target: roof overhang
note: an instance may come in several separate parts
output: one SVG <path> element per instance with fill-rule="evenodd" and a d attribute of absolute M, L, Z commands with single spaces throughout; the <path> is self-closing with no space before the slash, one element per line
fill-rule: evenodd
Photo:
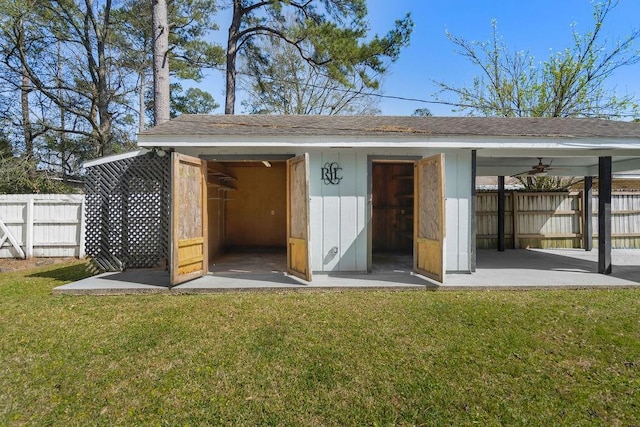
<path fill-rule="evenodd" d="M 288 135 L 260 137 L 234 136 L 230 135 L 213 137 L 180 135 L 141 135 L 137 144 L 142 147 L 169 147 L 173 148 L 188 147 L 208 148 L 225 147 L 280 147 L 284 148 L 299 147 L 309 147 L 318 148 L 331 147 L 354 148 L 424 148 L 494 150 L 528 150 L 552 149 L 577 151 L 584 150 L 623 149 L 640 150 L 640 139 L 590 138 L 579 138 L 503 137 L 499 136 L 491 137 L 482 136 L 472 137 L 419 137 L 415 136 L 381 137 L 364 136 L 360 137 L 323 135 L 319 136 L 292 136 Z"/>
<path fill-rule="evenodd" d="M 612 157 L 612 172 L 617 173 L 631 171 L 640 169 L 640 152 L 631 150 L 595 150 L 578 152 L 554 150 L 539 150 L 522 152 L 512 151 L 506 151 L 499 153 L 485 153 L 481 151 L 477 152 L 477 163 L 476 172 L 478 176 L 511 176 L 521 174 L 527 176 L 525 172 L 531 170 L 540 160 L 551 167 L 545 175 L 554 176 L 598 176 L 599 157 Z"/>
<path fill-rule="evenodd" d="M 382 116 L 237 116 L 184 115 L 139 134 L 140 147 L 182 150 L 203 154 L 239 152 L 261 154 L 287 153 L 328 149 L 342 149 L 365 150 L 372 154 L 377 151 L 401 150 L 418 154 L 422 151 L 437 151 L 449 153 L 457 150 L 476 151 L 478 175 L 514 175 L 530 169 L 542 158 L 554 167 L 550 174 L 581 176 L 597 175 L 598 157 L 613 157 L 613 172 L 640 169 L 640 124 L 596 119 L 442 117 L 423 118 Z"/>
<path fill-rule="evenodd" d="M 83 165 L 84 168 L 91 167 L 116 161 L 125 159 L 139 156 L 147 154 L 150 150 L 145 148 L 141 148 L 141 149 L 125 153 L 116 154 L 102 157 L 85 162 Z"/>

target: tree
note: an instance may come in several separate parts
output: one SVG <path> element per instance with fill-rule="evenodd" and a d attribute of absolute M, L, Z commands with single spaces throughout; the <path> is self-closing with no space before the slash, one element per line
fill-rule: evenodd
<path fill-rule="evenodd" d="M 633 44 L 640 36 L 640 30 L 636 29 L 610 46 L 604 40 L 603 30 L 608 16 L 618 4 L 618 0 L 608 0 L 595 4 L 593 14 L 594 18 L 592 30 L 583 35 L 573 30 L 573 46 L 550 56 L 546 61 L 539 63 L 526 51 L 510 53 L 498 33 L 496 21 L 492 21 L 493 35 L 491 42 L 473 42 L 448 34 L 448 38 L 459 48 L 459 53 L 482 71 L 475 79 L 472 85 L 459 87 L 442 82 L 438 83 L 442 91 L 456 95 L 458 99 L 453 105 L 473 115 L 516 117 L 589 117 L 616 118 L 638 114 L 638 107 L 633 97 L 629 95 L 618 96 L 608 91 L 606 85 L 608 78 L 619 68 L 638 63 L 640 59 L 640 52 L 634 50 Z"/>
<path fill-rule="evenodd" d="M 80 2 L 67 0 L 63 1 L 40 3 L 41 8 L 33 23 L 43 30 L 42 39 L 46 44 L 38 57 L 19 51 L 20 64 L 24 69 L 33 88 L 65 112 L 81 120 L 83 124 L 61 130 L 60 123 L 48 123 L 49 129 L 60 130 L 84 137 L 93 145 L 95 155 L 104 155 L 112 152 L 118 136 L 114 129 L 114 124 L 126 111 L 127 97 L 133 88 L 117 67 L 113 47 L 109 44 L 112 36 L 111 16 L 112 0 L 105 0 L 98 4 L 91 0 Z M 59 42 L 62 46 L 62 54 L 57 53 Z M 59 67 L 65 68 L 61 73 Z"/>
<path fill-rule="evenodd" d="M 73 189 L 57 180 L 53 180 L 46 171 L 33 172 L 35 169 L 34 161 L 23 157 L 16 157 L 0 155 L 0 194 L 62 193 L 74 192 Z"/>
<path fill-rule="evenodd" d="M 125 7 L 139 1 L 141 10 L 148 10 L 148 20 L 133 23 L 147 28 L 146 34 L 151 34 L 151 2 L 141 0 L 63 0 L 54 2 L 40 2 L 33 0 L 0 0 L 3 12 L 0 19 L 0 120 L 12 153 L 29 161 L 23 164 L 33 168 L 31 175 L 34 179 L 44 169 L 61 173 L 63 177 L 77 173 L 84 160 L 131 147 L 136 108 L 131 105 L 137 90 L 145 80 L 137 80 L 138 72 L 130 72 L 143 61 L 145 78 L 151 74 L 151 48 L 137 49 L 132 45 L 134 26 L 123 26 Z M 168 15 L 175 18 L 171 32 L 186 40 L 174 49 L 174 55 L 192 59 L 201 65 L 204 48 L 198 49 L 199 38 L 206 30 L 197 24 L 204 14 L 186 6 L 198 4 L 200 9 L 208 10 L 215 0 L 169 0 L 170 5 L 177 4 L 181 14 Z M 190 76 L 199 74 L 198 68 L 184 66 L 184 74 Z M 137 16 L 131 8 L 128 17 L 132 19 Z"/>
<path fill-rule="evenodd" d="M 185 91 L 180 83 L 170 83 L 170 118 L 175 118 L 182 114 L 210 114 L 214 110 L 220 106 L 215 100 L 211 94 L 197 88 L 189 88 Z M 146 105 L 145 110 L 147 113 L 150 124 L 155 125 L 153 114 L 154 108 L 154 101 L 152 93 L 148 93 L 145 101 Z"/>
<path fill-rule="evenodd" d="M 33 89 L 25 65 L 21 62 L 21 58 L 27 56 L 36 56 L 43 49 L 42 34 L 37 25 L 32 24 L 33 18 L 41 8 L 38 3 L 28 0 L 20 0 L 13 2 L 2 2 L 4 14 L 0 21 L 0 35 L 2 42 L 1 47 L 3 68 L 0 78 L 11 92 L 19 92 L 19 119 L 17 115 L 9 117 L 14 107 L 8 104 L 4 112 L 4 118 L 12 120 L 20 129 L 22 136 L 22 154 L 28 159 L 33 159 L 35 155 L 35 140 L 47 130 L 40 124 L 36 123 L 32 120 L 32 104 L 33 96 L 30 95 Z"/>
<path fill-rule="evenodd" d="M 243 103 L 249 112 L 255 114 L 333 114 L 354 115 L 375 114 L 379 112 L 377 99 L 372 96 L 357 72 L 353 72 L 349 78 L 349 84 L 345 84 L 330 77 L 301 58 L 296 48 L 276 38 L 268 38 L 264 45 L 253 45 L 254 49 L 247 53 L 247 57 L 243 64 L 241 82 L 246 85 L 248 97 Z"/>
<path fill-rule="evenodd" d="M 578 180 L 574 177 L 552 176 L 516 176 L 517 179 L 526 191 L 538 192 L 551 191 L 565 191 L 578 182 Z"/>
<path fill-rule="evenodd" d="M 114 42 L 121 53 L 118 63 L 121 67 L 137 77 L 136 86 L 138 101 L 137 105 L 138 119 L 138 132 L 145 130 L 146 104 L 145 98 L 147 93 L 149 80 L 153 72 L 153 33 L 152 12 L 153 6 L 151 2 L 142 0 L 125 0 L 119 8 L 113 11 L 112 16 L 114 28 Z"/>
<path fill-rule="evenodd" d="M 154 102 L 154 124 L 160 124 L 170 119 L 170 92 L 169 69 L 169 58 L 168 54 L 169 42 L 169 29 L 167 13 L 167 5 L 165 0 L 153 0 L 153 59 Z"/>
<path fill-rule="evenodd" d="M 218 28 L 212 19 L 216 11 L 216 0 L 167 0 L 168 47 L 166 51 L 166 58 L 171 65 L 168 69 L 170 77 L 178 77 L 178 79 L 200 81 L 204 76 L 204 70 L 220 66 L 224 61 L 224 50 L 220 45 L 206 41 L 208 33 Z M 153 108 L 154 103 L 148 103 L 147 82 L 153 71 L 153 62 L 152 47 L 155 39 L 152 34 L 153 26 L 148 24 L 152 21 L 153 5 L 147 0 L 125 0 L 120 8 L 114 12 L 114 21 L 117 25 L 118 43 L 125 54 L 121 59 L 122 66 L 130 70 L 138 76 L 138 94 L 139 130 L 144 130 L 145 126 L 146 108 Z"/>
<path fill-rule="evenodd" d="M 173 84 L 171 92 L 171 118 L 174 118 L 181 114 L 209 114 L 215 109 L 219 107 L 211 94 L 197 88 L 190 88 L 183 92 L 181 86 L 178 84 Z"/>
<path fill-rule="evenodd" d="M 11 144 L 10 140 L 7 136 L 4 131 L 4 129 L 0 129 L 0 157 L 8 157 L 12 156 L 13 152 L 12 144 Z"/>
<path fill-rule="evenodd" d="M 367 42 L 362 41 L 369 36 L 366 19 L 367 9 L 365 0 L 306 0 L 301 2 L 293 0 L 232 0 L 232 19 L 229 28 L 226 55 L 226 87 L 225 114 L 234 114 L 237 72 L 237 58 L 250 50 L 253 44 L 267 36 L 276 38 L 294 47 L 300 56 L 312 66 L 321 68 L 332 79 L 346 85 L 350 84 L 349 79 L 355 71 L 366 87 L 374 89 L 378 87 L 376 76 L 386 70 L 386 61 L 394 61 L 398 58 L 400 49 L 408 44 L 413 25 L 412 21 L 408 15 L 401 20 L 396 21 L 394 28 L 382 38 L 377 36 Z"/>
<path fill-rule="evenodd" d="M 427 108 L 417 108 L 412 114 L 412 116 L 417 117 L 429 117 L 433 116 L 432 112 Z"/>

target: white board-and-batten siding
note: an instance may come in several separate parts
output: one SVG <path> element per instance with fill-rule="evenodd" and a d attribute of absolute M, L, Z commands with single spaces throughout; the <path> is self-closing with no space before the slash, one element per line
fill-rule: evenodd
<path fill-rule="evenodd" d="M 337 271 L 347 272 L 352 271 L 367 271 L 367 157 L 352 150 L 332 150 L 334 151 L 310 153 L 310 194 L 312 265 L 313 270 L 326 272 Z M 336 163 L 341 169 L 338 175 L 342 177 L 338 185 L 326 184 L 322 178 L 322 167 L 326 164 Z"/>
<path fill-rule="evenodd" d="M 371 212 L 369 188 L 369 162 L 373 160 L 393 160 L 428 157 L 440 153 L 435 151 L 410 149 L 400 150 L 373 150 L 335 149 L 310 153 L 310 190 L 312 267 L 314 271 L 327 272 L 363 272 L 367 270 L 368 246 L 368 229 L 371 225 Z M 470 271 L 470 238 L 471 152 L 450 151 L 445 153 L 445 175 L 446 219 L 445 254 L 447 271 Z M 321 170 L 324 165 L 334 162 L 340 166 L 342 179 L 338 185 L 325 184 L 322 179 Z"/>
<path fill-rule="evenodd" d="M 84 195 L 72 194 L 63 194 L 41 195 L 0 195 L 0 219 L 4 224 L 13 238 L 21 248 L 22 254 L 14 247 L 10 239 L 6 239 L 0 250 L 0 258 L 41 257 L 85 257 L 84 241 L 85 237 L 84 204 Z M 0 240 L 4 238 L 4 232 L 0 232 Z"/>
<path fill-rule="evenodd" d="M 445 196 L 446 200 L 445 209 L 446 214 L 445 237 L 446 270 L 453 272 L 469 272 L 470 268 L 472 245 L 476 244 L 471 239 L 471 226 L 473 219 L 473 214 L 471 210 L 471 189 L 472 185 L 471 172 L 471 151 L 454 151 L 445 153 Z"/>

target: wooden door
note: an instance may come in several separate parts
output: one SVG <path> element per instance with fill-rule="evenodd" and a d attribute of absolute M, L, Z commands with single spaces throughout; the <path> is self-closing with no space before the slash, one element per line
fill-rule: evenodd
<path fill-rule="evenodd" d="M 309 237 L 309 192 L 308 153 L 300 156 L 287 160 L 287 269 L 288 273 L 308 281 L 312 279 L 310 258 Z"/>
<path fill-rule="evenodd" d="M 414 271 L 442 283 L 445 275 L 444 239 L 445 231 L 444 154 L 440 154 L 417 161 L 415 165 L 414 180 Z"/>
<path fill-rule="evenodd" d="M 208 272 L 207 236 L 207 170 L 206 161 L 196 158 L 177 153 L 172 153 L 172 177 L 171 242 L 170 282 L 172 286 L 190 280 L 200 277 Z"/>

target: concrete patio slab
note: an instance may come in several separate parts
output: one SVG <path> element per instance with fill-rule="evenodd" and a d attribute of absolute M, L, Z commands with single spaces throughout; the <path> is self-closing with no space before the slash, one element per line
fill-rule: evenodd
<path fill-rule="evenodd" d="M 613 272 L 610 276 L 597 273 L 597 250 L 589 252 L 577 249 L 557 250 L 530 250 L 520 249 L 501 252 L 493 250 L 479 250 L 477 256 L 477 272 L 470 274 L 447 274 L 444 286 L 411 272 L 411 265 L 390 270 L 379 270 L 369 274 L 356 273 L 324 274 L 314 274 L 312 282 L 308 283 L 275 270 L 271 272 L 250 272 L 243 270 L 232 270 L 216 271 L 198 279 L 170 288 L 168 272 L 161 270 L 129 270 L 117 273 L 106 273 L 55 288 L 53 293 L 64 294 L 201 293 L 258 290 L 271 291 L 337 290 L 356 289 L 423 290 L 497 289 L 555 289 L 564 288 L 573 289 L 602 287 L 611 288 L 640 287 L 640 250 L 612 250 Z"/>
<path fill-rule="evenodd" d="M 598 250 L 588 252 L 580 249 L 560 249 L 552 250 L 530 249 L 499 251 L 491 250 L 478 250 L 477 272 L 470 274 L 451 274 L 446 276 L 445 288 L 480 288 L 484 289 L 509 288 L 514 289 L 525 288 L 574 288 L 597 287 L 633 287 L 640 286 L 640 250 L 618 249 L 612 251 L 613 271 L 610 275 L 598 274 Z"/>

